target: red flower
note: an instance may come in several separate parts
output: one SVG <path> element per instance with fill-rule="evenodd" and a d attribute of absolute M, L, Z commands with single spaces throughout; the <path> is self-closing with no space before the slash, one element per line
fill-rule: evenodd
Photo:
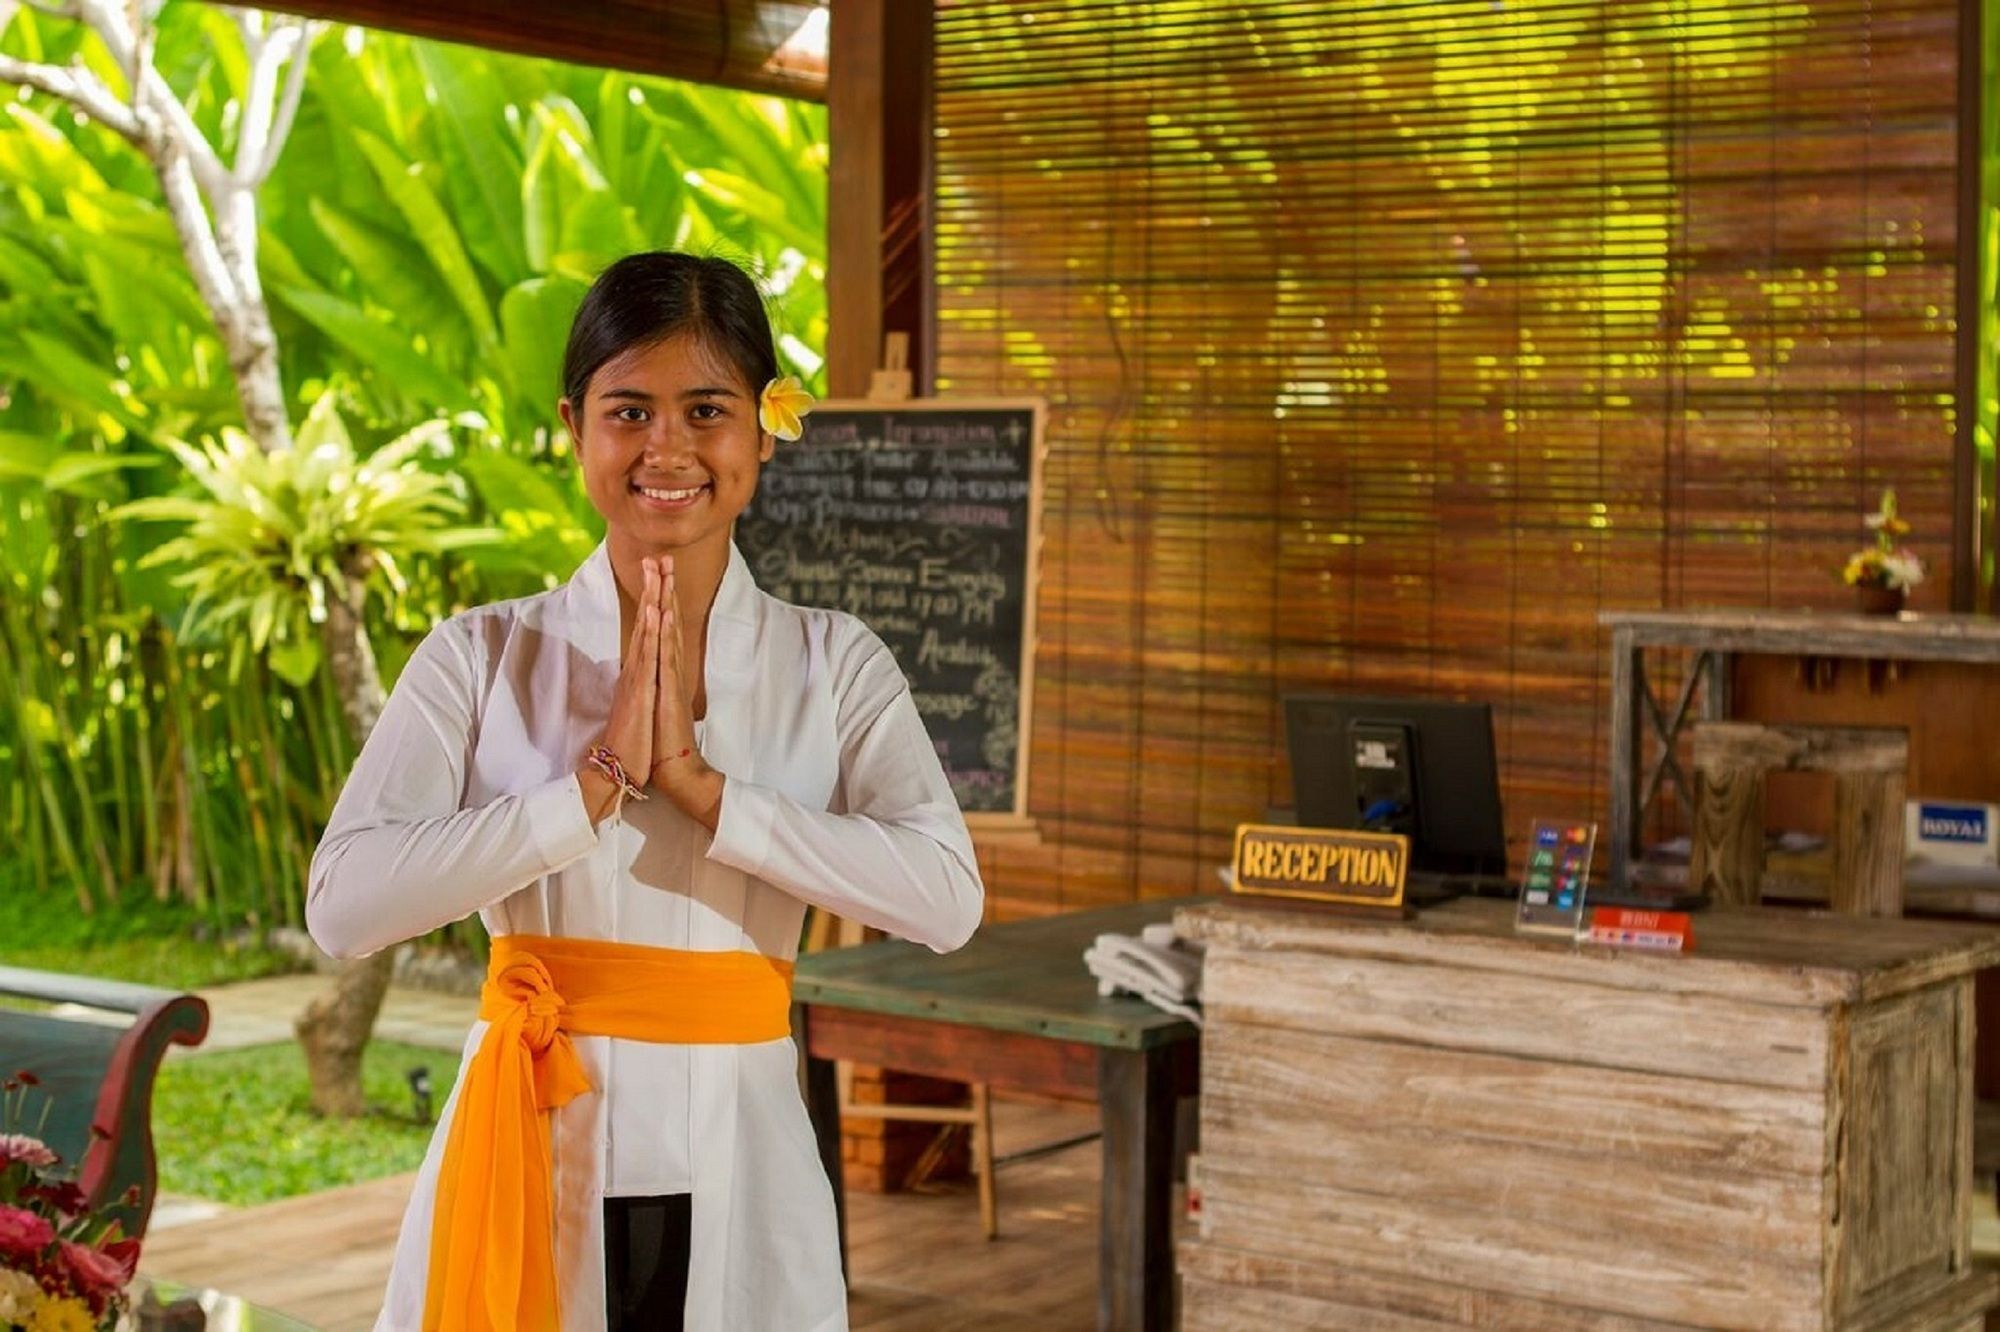
<path fill-rule="evenodd" d="M 14 1076 L 13 1081 L 25 1087 L 35 1087 L 40 1085 L 40 1080 L 33 1072 L 26 1070 L 20 1070 Z"/>
<path fill-rule="evenodd" d="M 60 1249 L 69 1269 L 75 1275 L 77 1288 L 88 1296 L 112 1294 L 121 1290 L 131 1281 L 137 1257 L 137 1242 L 128 1241 L 108 1246 L 101 1250 L 70 1241 L 61 1241 Z"/>
<path fill-rule="evenodd" d="M 24 1197 L 49 1204 L 66 1216 L 73 1217 L 83 1214 L 87 1209 L 87 1200 L 78 1183 L 68 1180 L 63 1180 L 48 1184 L 27 1185 L 22 1191 Z"/>
<path fill-rule="evenodd" d="M 55 1240 L 55 1231 L 48 1221 L 32 1212 L 10 1206 L 0 1205 L 0 1256 L 29 1257 L 36 1255 Z"/>

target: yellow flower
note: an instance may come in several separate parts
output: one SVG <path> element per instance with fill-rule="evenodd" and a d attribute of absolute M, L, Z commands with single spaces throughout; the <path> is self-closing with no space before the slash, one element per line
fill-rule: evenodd
<path fill-rule="evenodd" d="M 768 382 L 760 394 L 758 411 L 761 428 L 781 440 L 796 441 L 803 433 L 803 418 L 809 414 L 814 402 L 813 396 L 803 388 L 794 376 L 787 375 L 775 378 Z"/>
<path fill-rule="evenodd" d="M 25 1326 L 27 1332 L 95 1332 L 96 1325 L 85 1302 L 72 1297 L 45 1298 L 30 1315 Z"/>

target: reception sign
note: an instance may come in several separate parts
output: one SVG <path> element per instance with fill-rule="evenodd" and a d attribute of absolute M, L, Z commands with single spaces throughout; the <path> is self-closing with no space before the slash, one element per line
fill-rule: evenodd
<path fill-rule="evenodd" d="M 1245 824 L 1237 829 L 1234 858 L 1234 887 L 1237 892 L 1401 909 L 1408 866 L 1408 839 L 1401 835 L 1345 830 Z"/>

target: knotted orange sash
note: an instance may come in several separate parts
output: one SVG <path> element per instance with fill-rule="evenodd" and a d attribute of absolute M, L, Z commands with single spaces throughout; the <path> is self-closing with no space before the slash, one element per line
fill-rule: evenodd
<path fill-rule="evenodd" d="M 479 1015 L 490 1024 L 463 1077 L 440 1169 L 434 1210 L 423 1325 L 427 1332 L 558 1332 L 560 1320 L 555 1258 L 550 1112 L 591 1088 L 571 1042 L 571 1035 L 595 1035 L 673 1044 L 750 1044 L 789 1035 L 791 963 L 747 952 L 696 952 L 581 939 L 513 935 L 494 939 Z"/>

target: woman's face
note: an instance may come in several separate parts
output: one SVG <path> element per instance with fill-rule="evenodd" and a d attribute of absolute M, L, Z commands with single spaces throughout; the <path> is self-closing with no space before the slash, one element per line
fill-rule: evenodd
<path fill-rule="evenodd" d="M 775 440 L 760 430 L 755 389 L 743 382 L 739 372 L 698 338 L 682 335 L 654 345 L 631 348 L 608 361 L 593 374 L 582 402 L 563 399 L 559 409 L 576 447 L 590 500 L 605 519 L 612 541 L 645 553 L 664 553 L 728 540 L 734 520 L 754 494 L 761 464 L 771 458 Z"/>

